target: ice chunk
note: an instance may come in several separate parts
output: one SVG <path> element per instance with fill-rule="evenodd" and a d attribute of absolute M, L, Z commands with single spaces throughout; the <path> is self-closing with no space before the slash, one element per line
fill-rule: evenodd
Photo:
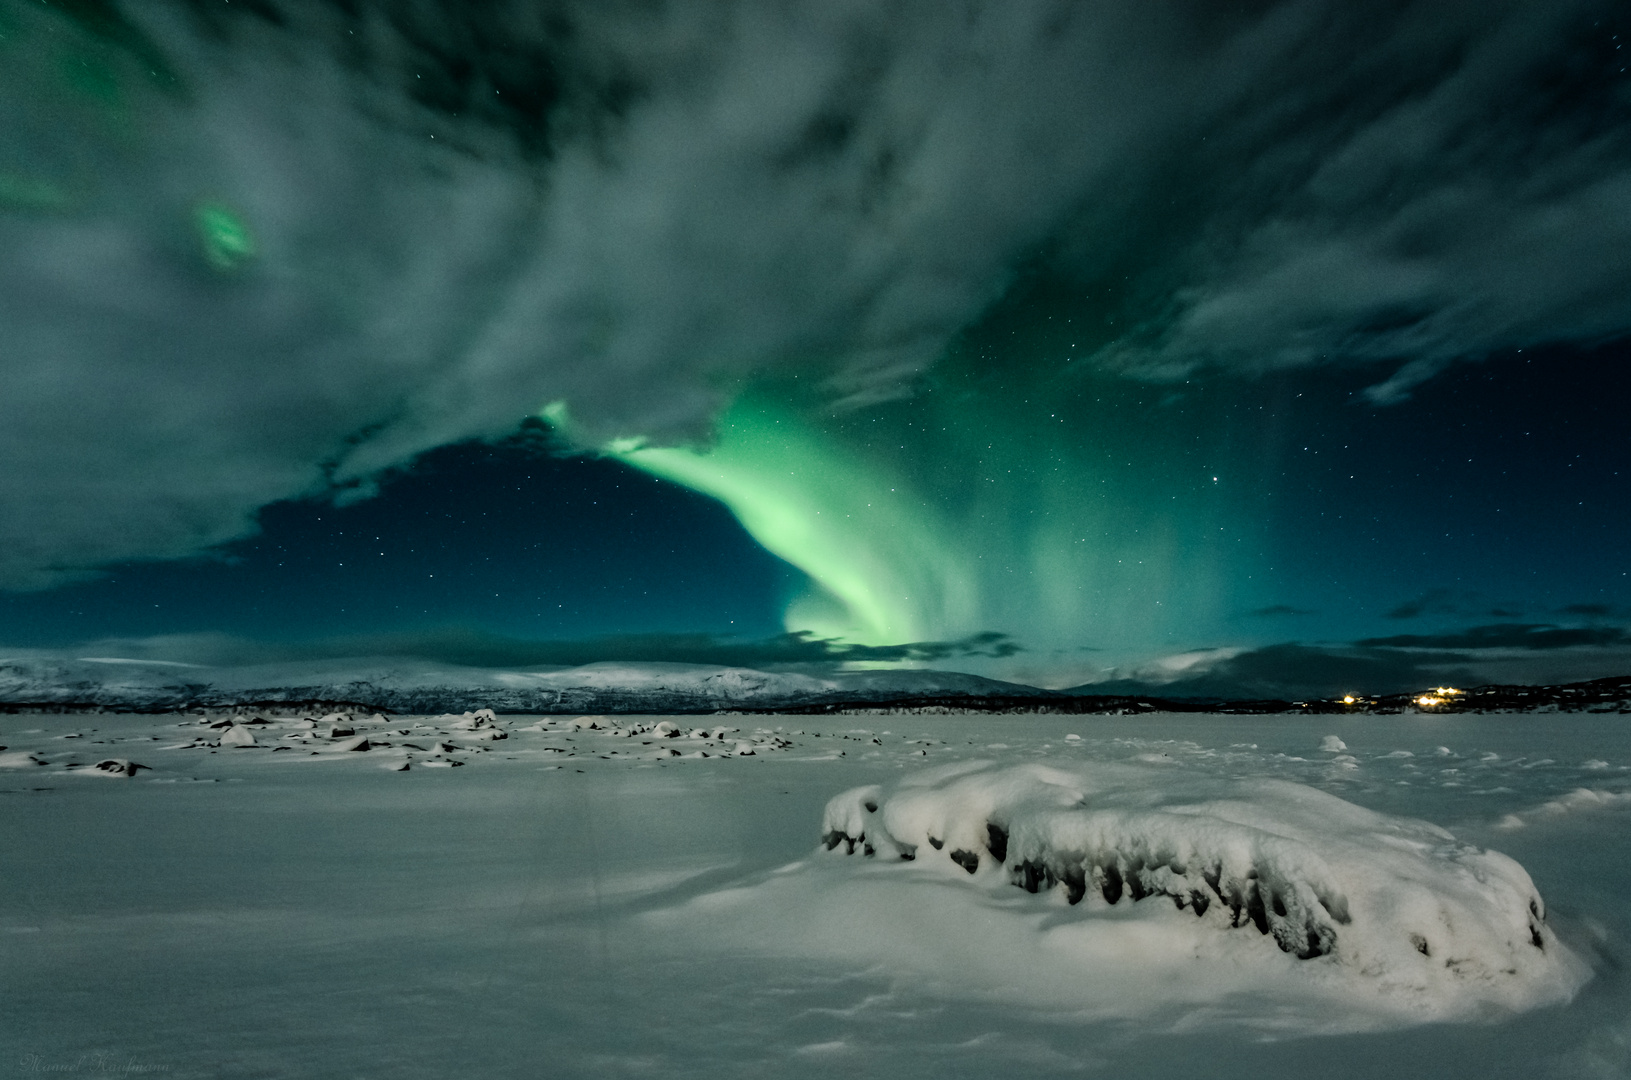
<path fill-rule="evenodd" d="M 220 742 L 221 746 L 242 747 L 251 747 L 258 744 L 252 731 L 247 727 L 240 724 L 234 724 L 226 729 L 220 736 Z"/>
<path fill-rule="evenodd" d="M 1325 752 L 1332 753 L 1339 753 L 1347 749 L 1345 742 L 1336 735 L 1332 734 L 1324 737 L 1321 743 L 1320 749 Z"/>

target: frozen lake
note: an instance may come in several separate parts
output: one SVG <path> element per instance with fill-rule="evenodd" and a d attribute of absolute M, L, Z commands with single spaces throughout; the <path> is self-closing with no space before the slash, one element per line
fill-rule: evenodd
<path fill-rule="evenodd" d="M 290 718 L 234 730 L 189 717 L 9 716 L 0 724 L 0 1060 L 15 1070 L 139 1070 L 173 1077 L 988 1076 L 1013 1067 L 1040 1074 L 1377 1077 L 1625 1076 L 1631 1073 L 1631 992 L 1623 967 L 1631 934 L 1631 740 L 1619 715 L 1265 717 L 1139 716 L 674 717 L 671 739 L 654 718 L 613 718 L 622 731 L 570 727 L 569 718 L 499 717 L 496 727 L 416 717 L 305 726 Z M 1549 958 L 1577 957 L 1592 976 L 1566 1004 L 1488 1008 L 1459 1023 L 1376 1022 L 1302 989 L 1332 958 L 1295 959 L 1250 927 L 1218 930 L 1161 900 L 1080 903 L 909 864 L 817 853 L 825 806 L 842 791 L 972 761 L 1078 770 L 1114 766 L 1173 790 L 1291 791 L 1272 782 L 1303 784 L 1383 815 L 1426 820 L 1519 861 L 1545 900 Z M 1088 929 L 1152 943 L 1148 971 L 1132 969 L 1127 954 L 1080 964 L 1065 952 L 1019 955 L 1040 933 Z M 105 759 L 145 765 L 129 777 L 94 768 Z"/>

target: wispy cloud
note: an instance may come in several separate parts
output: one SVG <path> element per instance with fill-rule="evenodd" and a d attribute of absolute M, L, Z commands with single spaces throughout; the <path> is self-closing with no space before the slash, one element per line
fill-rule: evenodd
<path fill-rule="evenodd" d="M 1145 379 L 1322 364 L 1374 364 L 1376 401 L 1395 400 L 1453 360 L 1543 342 L 1596 342 L 1631 331 L 1631 128 L 1613 35 L 1626 28 L 1622 5 L 1295 0 L 1273 4 L 1085 4 L 1069 0 L 810 4 L 577 2 L 202 4 L 157 0 L 140 4 L 8 4 L 9 50 L 0 74 L 0 366 L 0 587 L 50 586 L 119 560 L 183 556 L 247 533 L 265 503 L 336 488 L 365 493 L 370 477 L 439 444 L 504 435 L 549 402 L 565 401 L 584 438 L 696 436 L 743 379 L 797 372 L 843 408 L 898 396 L 1031 265 L 1079 282 L 1117 282 L 1104 335 L 1080 345 L 1083 363 Z M 97 56 L 119 88 L 118 115 L 62 77 L 60 57 L 78 46 Z"/>
<path fill-rule="evenodd" d="M 1577 603 L 1564 606 L 1558 609 L 1560 614 L 1565 614 L 1598 618 L 1625 614 L 1625 612 L 1610 605 L 1598 603 Z"/>
<path fill-rule="evenodd" d="M 1281 604 L 1276 604 L 1252 610 L 1248 613 L 1255 617 L 1307 616 L 1317 614 L 1314 610 L 1297 608 L 1292 606 Z"/>
<path fill-rule="evenodd" d="M 1453 615 L 1464 613 L 1470 604 L 1476 603 L 1478 596 L 1466 592 L 1441 588 L 1430 590 L 1400 604 L 1386 612 L 1386 617 L 1392 619 L 1413 619 L 1425 614 Z"/>
<path fill-rule="evenodd" d="M 1548 650 L 1581 647 L 1598 647 L 1631 642 L 1631 634 L 1622 628 L 1608 626 L 1569 628 L 1546 624 L 1504 623 L 1473 627 L 1445 634 L 1401 635 L 1363 639 L 1354 644 L 1362 647 L 1402 649 L 1462 650 L 1497 649 Z"/>

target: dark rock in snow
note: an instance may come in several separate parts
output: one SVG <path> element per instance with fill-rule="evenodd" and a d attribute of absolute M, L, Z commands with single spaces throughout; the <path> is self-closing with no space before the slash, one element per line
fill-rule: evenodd
<path fill-rule="evenodd" d="M 127 777 L 134 777 L 139 770 L 150 770 L 150 767 L 123 759 L 106 759 L 96 763 L 92 766 L 95 770 L 112 775 Z"/>

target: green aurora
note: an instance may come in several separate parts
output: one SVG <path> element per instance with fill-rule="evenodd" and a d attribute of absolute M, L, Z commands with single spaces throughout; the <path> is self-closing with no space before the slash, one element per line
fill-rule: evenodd
<path fill-rule="evenodd" d="M 1253 505 L 1262 501 L 1236 464 L 1264 453 L 1273 426 L 1232 424 L 1241 409 L 1258 407 L 1265 387 L 1241 380 L 1154 385 L 1105 375 L 1073 361 L 1091 350 L 1092 310 L 1058 299 L 1003 306 L 957 342 L 912 396 L 851 411 L 834 411 L 820 393 L 793 379 L 749 388 L 720 418 L 710 446 L 651 447 L 636 439 L 617 440 L 605 450 L 634 467 L 720 499 L 762 545 L 809 576 L 810 589 L 789 603 L 786 628 L 862 645 L 960 639 L 979 632 L 1008 634 L 1051 670 L 1100 669 L 1106 661 L 1220 636 L 1262 589 L 1265 551 Z"/>

